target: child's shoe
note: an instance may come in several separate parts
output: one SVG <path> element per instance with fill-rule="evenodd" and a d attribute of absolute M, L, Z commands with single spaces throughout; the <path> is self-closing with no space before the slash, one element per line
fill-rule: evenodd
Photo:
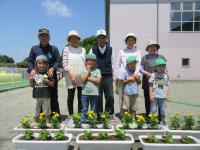
<path fill-rule="evenodd" d="M 166 122 L 165 121 L 161 121 L 160 124 L 161 125 L 165 126 L 166 124 Z"/>

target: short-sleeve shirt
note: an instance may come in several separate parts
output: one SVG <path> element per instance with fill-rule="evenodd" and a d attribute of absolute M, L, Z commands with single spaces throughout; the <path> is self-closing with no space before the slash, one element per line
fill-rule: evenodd
<path fill-rule="evenodd" d="M 90 81 L 87 81 L 83 82 L 82 96 L 83 95 L 99 95 L 99 86 L 98 84 L 94 84 L 94 83 Z M 92 77 L 101 78 L 101 73 L 99 69 L 96 68 L 92 70 L 89 77 Z M 86 73 L 86 69 L 85 69 L 83 70 L 82 71 L 82 75 Z"/>
<path fill-rule="evenodd" d="M 33 91 L 33 98 L 46 98 L 50 97 L 51 89 L 43 80 L 42 82 L 42 78 L 44 78 L 44 75 L 47 75 L 47 73 L 38 73 L 40 74 L 36 74 L 34 77 L 34 81 L 33 79 L 34 84 Z M 53 81 L 53 78 L 49 77 L 48 76 L 48 80 Z"/>
<path fill-rule="evenodd" d="M 168 88 L 170 81 L 169 83 L 169 78 L 167 74 L 166 73 L 160 74 L 156 72 L 155 73 L 154 72 L 149 80 L 150 86 L 152 86 L 153 90 L 153 93 L 156 98 L 166 98 L 167 96 L 167 92 Z"/>
<path fill-rule="evenodd" d="M 138 95 L 139 91 L 139 87 L 136 81 L 135 82 L 131 82 L 127 84 L 125 84 L 124 89 L 124 93 L 128 95 Z M 127 79 L 135 73 L 131 72 L 126 68 L 127 69 L 124 69 L 122 78 L 120 79 L 122 80 L 126 80 Z"/>

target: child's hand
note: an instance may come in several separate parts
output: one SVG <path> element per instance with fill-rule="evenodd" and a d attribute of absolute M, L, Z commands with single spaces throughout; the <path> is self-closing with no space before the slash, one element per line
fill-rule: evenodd
<path fill-rule="evenodd" d="M 77 84 L 76 79 L 74 75 L 73 74 L 70 78 L 71 81 L 73 85 L 76 85 Z"/>
<path fill-rule="evenodd" d="M 128 79 L 129 82 L 134 82 L 135 81 L 135 77 L 134 76 L 130 76 Z"/>
<path fill-rule="evenodd" d="M 92 66 L 91 65 L 87 65 L 87 70 L 90 71 L 92 70 Z"/>
<path fill-rule="evenodd" d="M 28 78 L 31 82 L 33 80 L 33 76 L 30 74 L 29 74 Z"/>
<path fill-rule="evenodd" d="M 170 102 L 171 100 L 171 96 L 169 95 L 167 95 L 167 101 Z"/>

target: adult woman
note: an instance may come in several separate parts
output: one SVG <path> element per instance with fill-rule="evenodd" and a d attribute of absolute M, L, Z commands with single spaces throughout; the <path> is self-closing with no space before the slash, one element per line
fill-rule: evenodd
<path fill-rule="evenodd" d="M 67 40 L 69 44 L 69 45 L 64 48 L 63 55 L 63 67 L 66 72 L 66 86 L 68 90 L 68 100 L 67 98 L 68 111 L 70 116 L 74 113 L 73 106 L 74 96 L 76 88 L 77 88 L 78 92 L 77 91 L 78 103 L 78 112 L 80 113 L 82 108 L 81 101 L 82 84 L 81 79 L 81 72 L 83 68 L 84 66 L 85 68 L 85 58 L 86 52 L 84 48 L 80 47 L 80 39 L 81 39 L 79 35 L 76 31 L 73 30 L 69 32 Z"/>
<path fill-rule="evenodd" d="M 121 107 L 122 109 L 123 92 L 123 86 L 121 81 L 122 77 L 122 73 L 126 66 L 126 60 L 128 56 L 136 56 L 137 61 L 138 61 L 135 73 L 135 78 L 139 72 L 140 68 L 141 58 L 141 52 L 137 49 L 136 45 L 137 41 L 137 38 L 134 33 L 128 33 L 125 38 L 125 42 L 126 46 L 125 48 L 120 50 L 117 61 L 115 69 L 116 73 L 117 85 L 118 89 L 119 99 L 120 113 L 122 112 Z"/>
<path fill-rule="evenodd" d="M 157 40 L 151 39 L 148 43 L 146 49 L 146 50 L 148 53 L 148 54 L 142 57 L 141 64 L 143 74 L 142 85 L 145 101 L 146 116 L 148 117 L 150 110 L 150 104 L 149 87 L 149 81 L 148 83 L 149 78 L 154 71 L 155 68 L 154 63 L 157 58 L 161 58 L 165 60 L 166 60 L 164 56 L 158 54 L 158 49 L 159 51 L 160 45 L 155 41 Z"/>

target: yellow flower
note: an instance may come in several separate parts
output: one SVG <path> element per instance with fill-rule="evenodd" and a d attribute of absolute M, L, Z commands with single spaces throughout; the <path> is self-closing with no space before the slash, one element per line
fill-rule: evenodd
<path fill-rule="evenodd" d="M 188 117 L 192 117 L 194 115 L 190 114 L 187 114 Z"/>
<path fill-rule="evenodd" d="M 43 111 L 41 114 L 40 112 L 40 116 L 43 117 L 45 117 L 43 116 L 45 115 Z"/>
<path fill-rule="evenodd" d="M 174 113 L 177 115 L 178 115 L 181 113 L 179 112 Z"/>
<path fill-rule="evenodd" d="M 149 117 L 152 117 L 153 115 L 154 114 L 149 114 Z"/>

